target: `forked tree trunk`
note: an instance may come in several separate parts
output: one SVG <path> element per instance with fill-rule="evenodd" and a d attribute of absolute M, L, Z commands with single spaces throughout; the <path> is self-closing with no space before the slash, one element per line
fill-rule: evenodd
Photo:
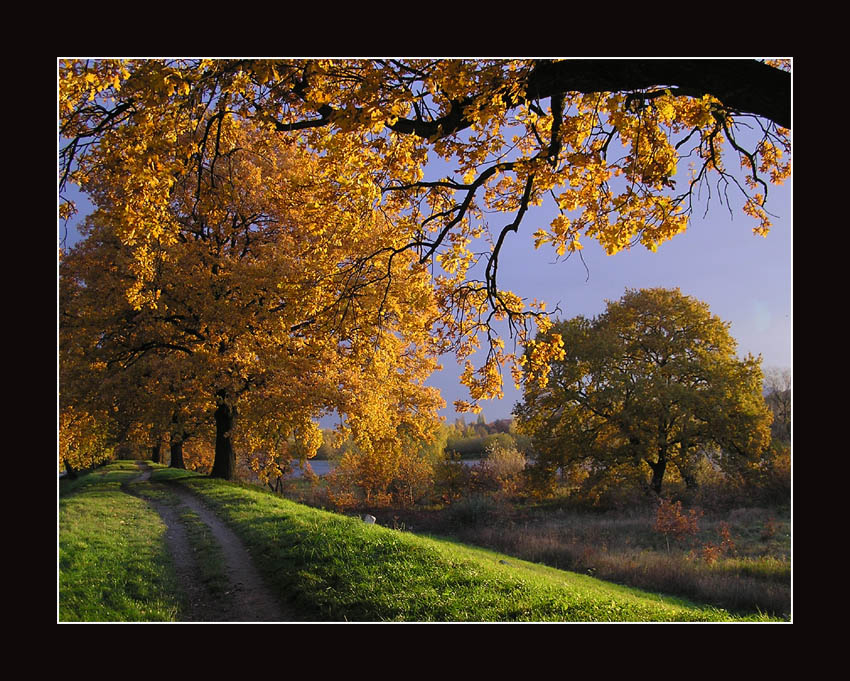
<path fill-rule="evenodd" d="M 660 496 L 661 494 L 663 478 L 666 470 L 667 461 L 665 456 L 659 453 L 658 461 L 648 463 L 652 471 L 652 477 L 650 485 L 652 490 L 656 495 Z"/>
<path fill-rule="evenodd" d="M 227 400 L 227 393 L 221 390 L 218 394 L 218 405 L 215 412 L 216 435 L 215 440 L 215 456 L 211 476 L 228 480 L 234 479 L 235 471 L 235 454 L 231 440 L 235 416 L 235 409 Z"/>

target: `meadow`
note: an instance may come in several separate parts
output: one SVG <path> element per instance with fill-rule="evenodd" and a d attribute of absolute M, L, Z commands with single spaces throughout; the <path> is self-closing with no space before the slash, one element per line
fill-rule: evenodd
<path fill-rule="evenodd" d="M 713 606 L 606 582 L 592 576 L 561 570 L 497 551 L 366 522 L 357 517 L 310 508 L 253 486 L 217 480 L 191 472 L 154 466 L 153 485 L 183 485 L 217 513 L 240 537 L 273 592 L 299 621 L 510 622 L 781 621 L 757 611 L 742 615 Z M 139 497 L 145 490 L 123 491 L 133 473 L 127 462 L 119 462 L 87 475 L 60 493 L 59 620 L 64 621 L 180 621 L 184 602 L 177 593 L 172 564 L 165 549 L 163 524 Z"/>
<path fill-rule="evenodd" d="M 373 513 L 384 526 L 444 537 L 522 558 L 529 561 L 644 589 L 673 594 L 739 612 L 764 612 L 789 620 L 792 602 L 791 555 L 791 506 L 782 502 L 783 494 L 762 495 L 747 503 L 746 495 L 708 488 L 682 506 L 682 518 L 692 515 L 697 520 L 680 533 L 665 533 L 659 530 L 658 501 L 646 498 L 596 508 L 561 497 L 544 500 L 485 484 L 488 472 L 486 463 L 463 467 L 464 489 L 447 503 L 444 499 L 416 505 L 388 505 L 379 509 L 361 503 L 348 511 Z M 288 480 L 280 487 L 282 495 L 305 504 L 321 508 L 333 508 L 326 478 L 309 475 Z"/>

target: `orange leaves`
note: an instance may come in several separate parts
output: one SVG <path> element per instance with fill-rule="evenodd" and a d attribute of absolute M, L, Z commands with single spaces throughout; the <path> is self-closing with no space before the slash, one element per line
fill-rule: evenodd
<path fill-rule="evenodd" d="M 469 389 L 470 395 L 475 402 L 484 399 L 499 399 L 503 396 L 501 370 L 505 357 L 499 353 L 494 353 L 483 366 L 476 371 L 471 362 L 467 361 L 460 378 L 461 383 Z M 455 405 L 462 405 L 467 410 L 478 413 L 478 407 L 471 408 L 461 401 Z"/>
<path fill-rule="evenodd" d="M 490 230 L 489 220 L 525 234 L 518 223 L 528 208 L 553 200 L 558 213 L 532 235 L 536 248 L 549 244 L 560 258 L 580 250 L 593 238 L 611 254 L 639 243 L 651 250 L 686 229 L 693 202 L 701 187 L 741 187 L 745 213 L 757 221 L 757 234 L 768 230 L 764 182 L 780 183 L 790 175 L 790 134 L 765 121 L 755 142 L 738 140 L 740 116 L 711 95 L 683 96 L 672 81 L 615 92 L 570 89 L 569 63 L 542 60 L 378 59 L 185 60 L 76 60 L 60 64 L 60 114 L 65 181 L 78 182 L 103 210 L 99 216 L 132 254 L 128 280 L 121 283 L 135 309 L 173 309 L 160 280 L 176 262 L 192 261 L 192 274 L 180 275 L 186 281 L 215 280 L 213 298 L 241 309 L 277 309 L 276 326 L 254 313 L 251 320 L 264 339 L 259 356 L 278 344 L 294 353 L 297 343 L 286 330 L 308 322 L 326 333 L 345 331 L 343 356 L 362 358 L 369 343 L 385 343 L 392 332 L 427 346 L 429 353 L 454 347 L 463 362 L 477 347 L 472 338 L 506 315 L 516 326 L 530 326 L 538 317 L 520 300 L 474 279 L 477 267 L 492 263 L 500 233 Z M 494 370 L 515 361 L 492 342 L 486 365 L 464 376 L 478 396 L 501 394 Z M 211 315 L 221 338 L 238 334 L 240 316 L 229 312 Z M 741 182 L 727 169 L 729 152 L 745 160 Z M 451 165 L 450 175 L 429 176 L 434 160 Z M 416 258 L 431 259 L 433 280 L 420 270 Z M 348 315 L 369 320 L 363 329 L 338 319 Z M 689 178 L 677 169 L 686 158 L 697 164 Z M 236 364 L 250 366 L 252 351 L 244 351 Z M 238 251 L 248 260 L 235 267 L 230 260 Z M 71 204 L 61 205 L 61 216 L 70 216 Z M 317 330 L 310 341 L 323 345 Z"/>
<path fill-rule="evenodd" d="M 759 162 L 759 172 L 770 176 L 770 183 L 778 185 L 783 184 L 785 180 L 789 178 L 791 173 L 791 167 L 790 160 L 785 159 L 785 153 L 790 151 L 790 139 L 787 133 L 777 138 L 777 144 L 770 140 L 763 140 L 756 149 Z M 741 161 L 742 167 L 748 170 L 752 170 L 752 164 L 751 159 L 742 155 Z M 748 175 L 746 179 L 750 187 L 754 189 L 756 185 L 752 175 Z"/>
<path fill-rule="evenodd" d="M 99 96 L 106 93 L 119 91 L 123 82 L 130 74 L 125 63 L 121 60 L 91 60 L 83 62 L 79 62 L 72 60 L 61 60 L 59 64 L 59 107 L 60 115 L 66 115 L 74 111 L 80 104 L 94 101 Z"/>
<path fill-rule="evenodd" d="M 103 414 L 92 414 L 69 405 L 62 408 L 59 415 L 59 467 L 67 465 L 77 470 L 110 460 L 114 454 L 114 447 L 110 438 L 108 417 Z"/>
<path fill-rule="evenodd" d="M 572 252 L 583 249 L 583 247 L 580 242 L 576 229 L 572 227 L 571 221 L 565 216 L 560 214 L 551 222 L 551 232 L 541 229 L 537 230 L 534 235 L 535 239 L 535 249 L 546 243 L 552 243 L 556 248 L 556 252 L 558 256 L 563 256 L 567 251 Z"/>
<path fill-rule="evenodd" d="M 753 228 L 754 234 L 761 236 L 767 236 L 770 229 L 771 223 L 768 213 L 764 208 L 764 195 L 757 193 L 747 199 L 743 209 L 746 214 L 760 221 L 758 226 Z"/>
<path fill-rule="evenodd" d="M 687 537 L 695 535 L 699 529 L 698 522 L 702 516 L 702 512 L 695 509 L 690 509 L 687 514 L 683 513 L 681 501 L 672 502 L 661 497 L 656 514 L 655 530 L 664 535 L 667 542 L 669 552 L 669 540 L 671 536 L 676 540 L 681 540 Z"/>
<path fill-rule="evenodd" d="M 437 258 L 440 265 L 446 272 L 453 275 L 457 275 L 457 279 L 463 279 L 467 271 L 474 261 L 474 254 L 467 248 L 472 240 L 461 234 L 453 233 L 449 235 L 450 249 L 439 254 Z"/>
<path fill-rule="evenodd" d="M 547 385 L 552 362 L 561 361 L 565 355 L 563 337 L 558 333 L 552 333 L 536 340 L 530 340 L 526 346 L 526 351 L 520 362 L 526 376 L 526 381 L 535 383 L 542 388 Z"/>
<path fill-rule="evenodd" d="M 435 365 L 435 348 L 428 335 L 437 311 L 427 273 L 388 220 L 393 211 L 374 212 L 379 193 L 367 170 L 377 161 L 368 154 L 356 155 L 354 140 L 327 141 L 324 157 L 272 143 L 251 120 L 228 115 L 209 119 L 190 136 L 165 137 L 163 124 L 152 117 L 117 132 L 101 146 L 103 164 L 94 166 L 85 186 L 99 197 L 98 231 L 120 235 L 122 258 L 132 272 L 112 280 L 111 287 L 124 293 L 134 314 L 140 347 L 155 348 L 195 382 L 184 403 L 197 414 L 215 394 L 226 394 L 239 408 L 233 438 L 248 451 L 264 452 L 270 457 L 254 471 L 263 478 L 275 475 L 275 456 L 313 457 L 322 439 L 314 420 L 331 410 L 344 414 L 362 452 L 398 451 L 400 431 L 420 434 L 429 431 L 442 404 L 437 391 L 422 385 Z M 194 149 L 198 156 L 173 175 L 163 170 Z M 152 400 L 167 397 L 151 389 Z"/>

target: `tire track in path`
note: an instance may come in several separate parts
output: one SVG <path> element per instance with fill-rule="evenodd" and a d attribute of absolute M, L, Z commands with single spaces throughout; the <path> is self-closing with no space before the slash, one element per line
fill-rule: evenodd
<path fill-rule="evenodd" d="M 234 532 L 194 495 L 178 484 L 171 484 L 166 487 L 179 501 L 178 507 L 154 499 L 143 497 L 161 516 L 167 527 L 166 541 L 174 559 L 178 580 L 188 600 L 189 608 L 185 621 L 206 622 L 276 622 L 293 621 L 293 617 L 280 606 L 276 597 L 267 587 L 254 565 L 249 553 Z M 179 516 L 182 507 L 188 507 L 206 524 L 221 549 L 227 577 L 230 583 L 223 596 L 215 597 L 203 585 L 186 529 Z M 141 473 L 132 482 L 148 482 L 152 471 L 146 464 L 139 462 Z"/>

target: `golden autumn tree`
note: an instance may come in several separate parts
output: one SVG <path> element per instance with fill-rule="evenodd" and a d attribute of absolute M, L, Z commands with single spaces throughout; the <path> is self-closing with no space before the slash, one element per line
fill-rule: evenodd
<path fill-rule="evenodd" d="M 515 408 L 520 430 L 532 436 L 540 470 L 580 468 L 599 478 L 627 475 L 647 476 L 650 489 L 660 495 L 667 470 L 674 468 L 689 487 L 695 486 L 699 461 L 719 450 L 717 462 L 726 472 L 738 471 L 755 462 L 770 442 L 771 414 L 762 395 L 761 357 L 736 358 L 736 344 L 725 322 L 711 314 L 707 305 L 674 289 L 628 290 L 621 300 L 609 302 L 605 312 L 593 319 L 579 317 L 555 324 L 551 333 L 557 333 L 565 351 L 562 359 L 554 362 L 548 380 L 527 379 L 522 403 Z"/>
<path fill-rule="evenodd" d="M 336 197 L 359 195 L 384 215 L 395 237 L 342 262 L 399 261 L 436 266 L 431 284 L 440 315 L 430 332 L 444 350 L 453 349 L 464 363 L 484 339 L 488 352 L 484 366 L 467 365 L 463 376 L 472 400 L 457 406 L 473 408 L 477 400 L 501 395 L 501 368 L 518 360 L 491 329 L 502 318 L 523 345 L 549 324 L 541 306 L 498 288 L 498 269 L 515 233 L 525 231 L 538 247 L 552 247 L 559 258 L 580 250 L 587 239 L 597 239 L 609 253 L 640 244 L 652 250 L 685 229 L 700 191 L 725 198 L 737 191 L 758 235 L 769 231 L 768 187 L 790 176 L 791 78 L 787 62 L 747 60 L 590 60 L 424 59 L 303 59 L 61 60 L 60 65 L 60 195 L 69 182 L 83 186 L 103 166 L 118 169 L 112 183 L 124 206 L 115 231 L 134 252 L 130 296 L 136 306 L 153 304 L 156 249 L 175 242 L 182 229 L 169 207 L 176 186 L 194 176 L 199 200 L 205 176 L 227 156 L 221 141 L 227 118 L 251 121 L 268 146 L 309 148 L 336 177 Z M 553 201 L 557 212 L 548 225 L 527 225 L 528 208 Z M 535 358 L 540 372 L 558 352 L 556 345 L 539 344 Z M 432 178 L 429 160 L 446 160 L 455 172 Z M 67 216 L 73 208 L 63 200 L 59 211 Z"/>
<path fill-rule="evenodd" d="M 59 412 L 59 466 L 65 470 L 69 477 L 76 477 L 77 471 L 111 460 L 114 455 L 114 439 L 111 437 L 109 415 L 101 412 L 92 413 L 79 411 L 72 406 L 66 405 Z"/>
<path fill-rule="evenodd" d="M 100 214 L 95 212 L 82 229 L 84 240 L 62 254 L 59 271 L 59 359 L 60 409 L 104 413 L 112 426 L 112 445 L 130 437 L 156 450 L 165 439 L 171 449 L 171 466 L 183 468 L 182 447 L 189 436 L 204 426 L 203 404 L 198 401 L 191 366 L 178 362 L 176 353 L 187 354 L 189 350 L 171 329 L 176 320 L 147 307 L 135 309 L 128 301 L 126 291 L 133 281 L 128 268 L 133 256 L 113 232 L 98 226 Z"/>
<path fill-rule="evenodd" d="M 185 439 L 185 418 L 204 409 L 215 428 L 214 476 L 231 479 L 235 472 L 235 445 L 304 459 L 314 454 L 321 442 L 314 420 L 328 412 L 338 411 L 361 450 L 385 458 L 393 454 L 402 429 L 428 433 L 441 402 L 436 392 L 422 384 L 435 365 L 435 346 L 428 333 L 437 314 L 426 272 L 407 252 L 394 248 L 399 241 L 385 215 L 374 211 L 369 193 L 347 190 L 349 179 L 302 147 L 271 145 L 252 120 L 212 113 L 207 125 L 194 133 L 201 146 L 207 133 L 214 134 L 217 152 L 170 183 L 168 205 L 160 215 L 145 214 L 165 226 L 158 239 L 145 243 L 147 275 L 141 276 L 132 237 L 112 257 L 101 249 L 105 268 L 92 272 L 84 287 L 91 297 L 98 289 L 120 292 L 117 315 L 89 321 L 110 337 L 99 342 L 121 363 L 122 377 L 131 364 L 150 367 L 153 358 L 160 362 L 156 377 L 161 393 L 146 386 L 147 395 L 173 407 L 172 438 Z M 90 171 L 83 186 L 98 207 L 89 220 L 96 234 L 127 235 L 133 174 L 126 174 L 127 150 L 134 131 L 120 129 L 102 164 Z M 69 271 L 78 253 L 93 244 L 90 237 L 68 257 Z M 275 471 L 261 469 L 261 479 Z"/>

